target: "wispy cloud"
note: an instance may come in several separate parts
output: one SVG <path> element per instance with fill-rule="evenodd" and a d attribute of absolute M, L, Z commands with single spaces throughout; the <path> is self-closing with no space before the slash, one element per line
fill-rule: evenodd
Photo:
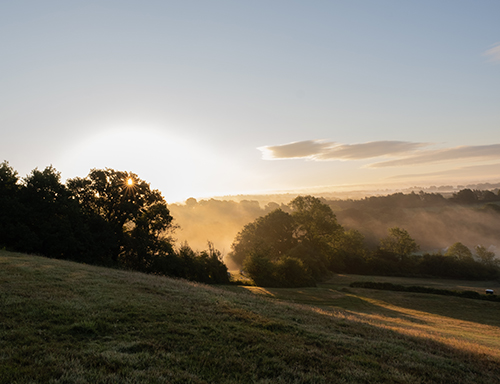
<path fill-rule="evenodd" d="M 294 159 L 301 158 L 315 160 L 359 160 L 380 157 L 394 156 L 399 154 L 411 152 L 417 149 L 429 145 L 425 143 L 417 143 L 398 141 L 380 141 L 356 144 L 340 144 L 333 142 L 318 140 L 309 140 L 273 146 L 266 146 L 258 148 L 263 154 L 263 159 Z"/>
<path fill-rule="evenodd" d="M 322 153 L 317 156 L 318 160 L 340 159 L 341 160 L 359 160 L 379 157 L 394 156 L 406 153 L 410 153 L 420 148 L 429 145 L 425 143 L 417 143 L 398 141 L 375 141 L 377 142 L 372 142 L 356 144 L 346 144 L 338 145 Z"/>
<path fill-rule="evenodd" d="M 319 140 L 308 140 L 306 141 L 294 142 L 281 145 L 259 147 L 263 154 L 263 158 L 268 160 L 273 159 L 285 159 L 308 158 L 315 158 L 317 155 L 329 150 L 331 146 L 336 144 L 332 142 L 326 142 Z"/>
<path fill-rule="evenodd" d="M 489 57 L 488 61 L 491 62 L 500 64 L 500 42 L 495 44 L 491 48 L 484 52 L 484 56 L 485 56 Z"/>
<path fill-rule="evenodd" d="M 402 158 L 375 163 L 370 165 L 371 168 L 393 167 L 398 166 L 419 165 L 423 164 L 468 159 L 483 160 L 500 159 L 500 144 L 491 144 L 493 145 L 471 146 L 464 146 L 435 150 L 429 150 L 414 154 L 410 156 Z"/>
<path fill-rule="evenodd" d="M 494 164 L 480 165 L 476 165 L 461 167 L 435 172 L 426 173 L 397 175 L 389 177 L 387 179 L 412 179 L 434 177 L 463 177 L 464 175 L 469 177 L 480 176 L 480 177 L 497 176 L 500 168 L 500 163 L 496 163 Z"/>
<path fill-rule="evenodd" d="M 389 160 L 377 161 L 366 166 L 370 168 L 379 168 L 409 166 L 413 166 L 434 163 L 466 160 L 481 161 L 500 160 L 500 144 L 465 146 L 437 149 L 427 149 L 432 145 L 428 143 L 420 143 L 400 141 L 381 141 L 353 144 L 343 144 L 322 140 L 308 140 L 280 145 L 270 146 L 265 146 L 258 148 L 263 154 L 263 158 L 267 160 L 280 159 L 304 159 L 316 161 L 343 160 L 362 160 L 382 158 L 390 158 Z"/>

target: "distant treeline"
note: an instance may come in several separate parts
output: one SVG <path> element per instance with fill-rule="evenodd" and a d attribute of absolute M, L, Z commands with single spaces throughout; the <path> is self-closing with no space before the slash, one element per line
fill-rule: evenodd
<path fill-rule="evenodd" d="M 228 283 L 227 268 L 223 261 L 220 246 L 232 249 L 226 260 L 245 270 L 260 285 L 289 286 L 312 285 L 333 273 L 343 273 L 489 279 L 498 277 L 498 263 L 491 249 L 499 245 L 500 211 L 500 195 L 491 191 L 464 189 L 447 198 L 437 193 L 399 193 L 356 200 L 328 200 L 311 196 L 299 196 L 287 204 L 268 203 L 264 208 L 255 201 L 186 200 L 186 204 L 167 205 L 162 195 L 132 173 L 105 169 L 92 169 L 87 177 L 70 179 L 61 184 L 59 173 L 52 167 L 33 171 L 22 179 L 6 161 L 0 164 L 0 246 L 8 249 L 95 264 L 128 268 L 140 271 L 180 277 L 210 283 Z M 176 246 L 172 235 L 179 226 L 174 224 L 172 212 L 181 225 L 180 234 L 184 241 L 181 246 Z M 196 246 L 194 251 L 185 241 Z"/>
<path fill-rule="evenodd" d="M 135 174 L 107 169 L 93 169 L 86 178 L 69 179 L 65 184 L 61 183 L 60 174 L 51 166 L 41 171 L 36 169 L 24 178 L 19 178 L 17 173 L 5 160 L 0 166 L 0 247 L 11 250 L 98 265 L 121 267 L 144 272 L 180 277 L 207 283 L 229 283 L 226 265 L 222 261 L 221 253 L 209 243 L 207 250 L 193 251 L 187 243 L 175 248 L 172 234 L 176 227 L 166 203 L 159 191 L 150 189 L 149 185 Z"/>
<path fill-rule="evenodd" d="M 407 230 L 399 227 L 390 227 L 385 237 L 380 238 L 375 246 L 366 242 L 362 233 L 355 229 L 347 229 L 338 223 L 335 213 L 327 203 L 318 198 L 310 196 L 299 196 L 284 207 L 280 207 L 246 225 L 236 237 L 229 255 L 233 262 L 241 266 L 258 285 L 273 286 L 303 286 L 312 285 L 326 277 L 331 273 L 344 273 L 374 275 L 425 276 L 471 279 L 493 279 L 499 277 L 499 265 L 494 253 L 481 244 L 474 247 L 475 254 L 465 245 L 458 241 L 448 247 L 445 253 L 438 252 L 418 254 L 420 247 Z M 422 202 L 421 195 L 391 195 L 385 200 L 400 199 L 409 199 Z M 450 203 L 436 196 L 436 201 L 440 201 L 445 205 Z M 386 205 L 384 212 L 395 208 L 390 205 Z M 367 199 L 361 203 L 370 203 L 373 199 Z M 498 211 L 493 208 L 493 214 L 498 215 Z"/>
<path fill-rule="evenodd" d="M 400 193 L 384 196 L 368 197 L 358 200 L 347 200 L 325 201 L 335 212 L 339 221 L 346 227 L 356 229 L 365 235 L 368 244 L 375 247 L 379 238 L 385 235 L 386 229 L 394 226 L 403 227 L 410 232 L 424 251 L 432 251 L 445 248 L 454 243 L 459 241 L 471 247 L 481 244 L 488 246 L 500 246 L 500 240 L 497 229 L 500 225 L 500 196 L 490 191 L 463 189 L 448 199 L 437 193 L 427 193 L 423 192 L 406 194 Z"/>
<path fill-rule="evenodd" d="M 492 191 L 464 189 L 447 198 L 437 193 L 396 193 L 385 196 L 375 196 L 354 200 L 335 200 L 319 198 L 321 202 L 329 206 L 336 216 L 337 221 L 347 230 L 356 230 L 363 235 L 366 246 L 370 249 L 376 248 L 381 238 L 386 236 L 389 228 L 397 227 L 406 229 L 419 245 L 421 253 L 433 253 L 444 249 L 459 241 L 471 249 L 480 244 L 490 249 L 500 248 L 500 237 L 498 231 L 500 227 L 500 196 Z M 268 203 L 262 207 L 257 201 L 243 200 L 239 202 L 228 200 L 196 200 L 191 198 L 184 204 L 170 204 L 169 208 L 182 228 L 177 234 L 180 239 L 187 240 L 195 247 L 203 247 L 209 238 L 218 249 L 229 251 L 232 241 L 243 226 L 279 208 L 285 212 L 292 212 L 288 204 Z M 231 264 L 231 260 L 226 258 L 227 263 Z"/>

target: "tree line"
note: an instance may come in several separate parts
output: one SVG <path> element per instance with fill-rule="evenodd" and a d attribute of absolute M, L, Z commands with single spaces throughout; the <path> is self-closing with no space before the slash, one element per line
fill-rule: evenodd
<path fill-rule="evenodd" d="M 232 250 L 229 255 L 234 262 L 242 266 L 243 270 L 259 285 L 280 287 L 313 285 L 333 273 L 371 274 L 409 276 L 427 276 L 474 279 L 491 279 L 499 277 L 499 266 L 494 253 L 479 245 L 475 247 L 475 256 L 467 246 L 457 242 L 449 247 L 444 254 L 440 252 L 418 254 L 419 246 L 406 230 L 399 227 L 389 227 L 387 236 L 381 238 L 376 246 L 369 246 L 361 232 L 353 229 L 347 230 L 337 222 L 336 216 L 331 208 L 324 200 L 311 196 L 299 196 L 290 202 L 287 206 L 278 208 L 248 224 L 239 232 L 232 245 Z"/>
<path fill-rule="evenodd" d="M 422 252 L 444 249 L 459 241 L 472 249 L 478 244 L 500 247 L 500 241 L 497 229 L 500 225 L 500 197 L 497 190 L 485 191 L 473 189 L 463 189 L 450 196 L 428 192 L 396 193 L 380 196 L 371 196 L 356 200 L 350 199 L 345 200 L 326 198 L 321 200 L 333 210 L 339 223 L 346 229 L 356 229 L 363 235 L 366 245 L 371 249 L 375 248 L 381 238 L 387 235 L 387 228 L 400 227 L 408 231 L 420 246 Z M 169 204 L 170 211 L 182 228 L 175 233 L 179 239 L 189 241 L 189 244 L 201 249 L 205 246 L 207 238 L 214 242 L 218 249 L 229 250 L 234 239 L 243 226 L 279 208 L 289 213 L 288 203 L 297 196 L 270 195 L 260 197 L 260 203 L 256 200 L 225 200 L 213 199 L 201 200 L 189 199 L 183 204 Z M 227 257 L 227 264 L 236 269 Z M 281 203 L 272 202 L 272 198 Z"/>
<path fill-rule="evenodd" d="M 472 249 L 457 241 L 444 252 L 419 252 L 420 246 L 400 223 L 408 225 L 412 232 L 424 213 L 429 218 L 449 216 L 450 228 L 455 234 L 465 222 L 484 233 L 484 239 L 497 238 L 496 230 L 499 217 L 498 192 L 463 190 L 448 199 L 438 194 L 424 193 L 398 194 L 366 198 L 358 201 L 321 199 L 311 196 L 299 196 L 287 204 L 268 203 L 264 209 L 256 202 L 187 201 L 184 210 L 189 216 L 184 225 L 197 222 L 196 211 L 202 208 L 218 221 L 227 221 L 237 214 L 254 215 L 236 236 L 231 247 L 230 260 L 244 269 L 259 285 L 276 286 L 308 286 L 326 278 L 332 273 L 426 276 L 479 279 L 490 279 L 500 276 L 495 254 L 480 244 Z M 162 195 L 133 173 L 107 169 L 94 169 L 84 178 L 77 177 L 62 183 L 60 173 L 51 166 L 41 170 L 36 169 L 22 179 L 5 160 L 0 166 L 0 248 L 93 264 L 126 268 L 139 271 L 179 277 L 209 283 L 229 283 L 227 271 L 220 252 L 210 242 L 204 251 L 195 251 L 185 242 L 176 247 L 173 235 L 178 228 Z M 427 232 L 421 232 L 419 238 L 430 236 Z M 225 216 L 218 215 L 219 210 L 228 211 Z M 468 220 L 455 220 L 458 214 Z M 446 237 L 434 229 L 435 235 Z M 472 205 L 478 208 L 457 208 Z M 337 215 L 344 219 L 340 225 Z M 471 217 L 472 210 L 478 214 Z"/>
<path fill-rule="evenodd" d="M 209 243 L 207 249 L 199 252 L 192 250 L 186 242 L 175 248 L 173 236 L 176 226 L 164 199 L 159 191 L 151 189 L 149 184 L 133 173 L 107 169 L 92 169 L 86 178 L 72 178 L 62 184 L 60 174 L 52 165 L 42 170 L 35 169 L 24 178 L 20 178 L 14 169 L 5 160 L 0 166 L 0 247 L 10 250 L 99 265 L 120 267 L 145 272 L 180 277 L 207 283 L 229 283 L 227 268 L 222 259 L 221 253 Z"/>

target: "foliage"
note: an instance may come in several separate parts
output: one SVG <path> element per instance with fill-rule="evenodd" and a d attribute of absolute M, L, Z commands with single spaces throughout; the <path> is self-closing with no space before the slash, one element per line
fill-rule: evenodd
<path fill-rule="evenodd" d="M 488 251 L 483 247 L 476 247 L 477 256 L 480 262 L 474 260 L 470 251 L 464 244 L 456 243 L 450 247 L 445 255 L 427 253 L 423 255 L 415 254 L 420 248 L 416 241 L 410 236 L 407 230 L 399 227 L 389 227 L 387 236 L 381 239 L 378 246 L 369 249 L 361 232 L 353 229 L 346 230 L 337 223 L 335 214 L 327 204 L 311 196 L 299 196 L 289 204 L 290 213 L 279 209 L 259 218 L 245 226 L 234 241 L 230 255 L 234 261 L 242 263 L 249 276 L 259 285 L 275 287 L 311 285 L 323 280 L 332 272 L 337 273 L 374 274 L 390 276 L 435 276 L 477 279 L 490 279 L 499 276 L 500 270 L 493 253 Z M 412 194 L 411 201 L 421 201 L 429 196 Z M 302 275 L 301 279 L 297 278 L 299 269 Z M 403 200 L 405 195 L 395 195 Z M 295 276 L 289 279 L 284 276 Z"/>
<path fill-rule="evenodd" d="M 209 284 L 228 284 L 229 280 L 227 266 L 223 263 L 221 253 L 213 247 L 213 243 L 208 242 L 208 249 L 200 252 L 196 252 L 191 249 L 187 243 L 182 244 L 178 252 L 179 256 L 175 270 L 170 270 L 170 266 L 166 265 L 166 275 L 181 277 L 185 278 L 189 280 L 197 281 Z"/>
<path fill-rule="evenodd" d="M 93 264 L 112 265 L 149 273 L 166 274 L 211 283 L 228 283 L 227 269 L 222 260 L 221 253 L 210 244 L 208 250 L 197 253 L 190 259 L 175 251 L 171 234 L 176 227 L 166 203 L 159 191 L 150 189 L 150 185 L 133 173 L 112 170 L 108 168 L 103 170 L 93 169 L 86 178 L 73 178 L 62 184 L 60 173 L 50 165 L 42 171 L 36 169 L 19 182 L 17 174 L 5 161 L 0 166 L 0 245 L 10 249 Z"/>
<path fill-rule="evenodd" d="M 477 245 L 475 248 L 476 254 L 482 264 L 484 264 L 488 266 L 498 266 L 499 264 L 498 260 L 495 259 L 495 253 L 487 250 L 483 245 Z"/>
<path fill-rule="evenodd" d="M 0 245 L 10 247 L 21 247 L 24 242 L 19 240 L 29 238 L 31 234 L 23 220 L 26 214 L 25 210 L 20 201 L 19 190 L 20 190 L 19 179 L 16 171 L 11 167 L 7 161 L 0 163 Z"/>
<path fill-rule="evenodd" d="M 384 251 L 391 252 L 398 256 L 402 258 L 406 257 L 415 252 L 419 250 L 419 247 L 413 238 L 411 238 L 409 234 L 406 230 L 396 227 L 392 227 L 394 228 L 389 228 L 389 235 L 385 238 L 381 239 L 380 244 L 380 249 Z"/>
<path fill-rule="evenodd" d="M 314 247 L 327 247 L 335 241 L 337 235 L 343 232 L 342 227 L 337 222 L 336 217 L 331 208 L 319 199 L 312 196 L 299 196 L 291 201 L 289 205 L 292 211 L 292 215 L 296 224 L 295 234 L 299 242 L 308 244 Z"/>
<path fill-rule="evenodd" d="M 267 256 L 272 260 L 277 260 L 297 244 L 297 240 L 294 235 L 296 229 L 294 220 L 290 214 L 278 208 L 266 215 L 258 218 L 253 222 L 246 225 L 241 232 L 238 233 L 232 246 L 233 250 L 231 256 L 233 261 L 242 266 L 246 257 L 249 253 L 257 250 L 266 252 Z"/>
<path fill-rule="evenodd" d="M 343 229 L 337 222 L 334 214 L 330 207 L 313 196 L 299 196 L 290 202 L 289 207 L 291 213 L 286 212 L 279 208 L 247 225 L 238 234 L 233 242 L 231 256 L 232 260 L 243 265 L 249 276 L 253 278 L 256 283 L 269 286 L 296 286 L 311 285 L 328 275 L 330 259 L 343 234 Z"/>
<path fill-rule="evenodd" d="M 449 247 L 445 254 L 445 256 L 458 258 L 458 260 L 467 261 L 471 261 L 472 259 L 472 253 L 468 247 L 459 242 L 455 243 Z"/>
<path fill-rule="evenodd" d="M 460 258 L 444 255 L 437 253 L 432 254 L 426 253 L 421 257 L 415 270 L 419 274 L 427 276 L 432 276 L 450 278 L 472 279 L 483 280 L 497 279 L 500 273 L 497 267 L 476 262 L 473 258 Z"/>
<path fill-rule="evenodd" d="M 244 267 L 245 271 L 253 280 L 257 285 L 266 287 L 273 286 L 279 286 L 279 280 L 276 275 L 276 266 L 267 255 L 259 249 L 256 249 L 251 251 L 245 259 L 243 267 Z"/>
<path fill-rule="evenodd" d="M 329 269 L 336 272 L 345 272 L 350 271 L 358 273 L 366 273 L 366 261 L 368 253 L 364 237 L 360 232 L 354 229 L 350 229 L 345 231 L 337 240 L 335 247 L 335 251 L 329 256 Z"/>
<path fill-rule="evenodd" d="M 113 250 L 113 260 L 135 269 L 149 270 L 154 258 L 166 253 L 171 252 L 169 233 L 173 228 L 171 216 L 164 199 L 158 190 L 151 190 L 149 184 L 142 180 L 132 173 L 112 170 L 108 168 L 103 170 L 93 169 L 85 179 L 77 178 L 68 181 L 68 187 L 79 203 L 89 214 L 101 216 L 110 226 L 116 240 L 116 245 Z"/>

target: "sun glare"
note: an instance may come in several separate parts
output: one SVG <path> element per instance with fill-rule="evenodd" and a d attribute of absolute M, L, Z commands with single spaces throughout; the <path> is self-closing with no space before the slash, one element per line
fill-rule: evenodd
<path fill-rule="evenodd" d="M 99 169 L 110 168 L 121 171 L 132 171 L 161 191 L 169 202 L 182 201 L 191 196 L 210 196 L 222 194 L 221 182 L 225 180 L 230 180 L 227 175 L 227 168 L 233 166 L 227 161 L 222 163 L 218 155 L 204 143 L 191 137 L 186 138 L 173 133 L 174 128 L 160 127 L 161 128 L 133 127 L 124 126 L 119 128 L 113 127 L 108 128 L 104 127 L 85 139 L 75 142 L 75 146 L 66 148 L 58 163 L 66 165 L 62 172 L 72 177 L 77 175 L 84 176 L 93 168 Z M 134 177 L 127 173 L 122 182 L 125 189 L 132 190 L 138 187 Z M 165 164 L 170 164 L 166 175 Z M 173 183 L 167 181 L 181 181 Z"/>

